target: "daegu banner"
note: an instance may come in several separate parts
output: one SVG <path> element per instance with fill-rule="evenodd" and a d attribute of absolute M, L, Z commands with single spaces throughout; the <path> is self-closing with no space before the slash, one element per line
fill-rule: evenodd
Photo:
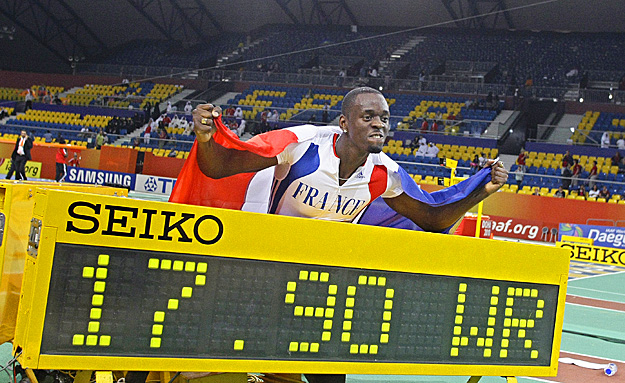
<path fill-rule="evenodd" d="M 602 226 L 575 224 L 562 224 L 561 222 L 559 229 L 559 241 L 562 241 L 562 236 L 564 235 L 576 237 L 591 238 L 595 246 L 604 247 L 610 247 L 620 249 L 625 249 L 625 227 Z"/>
<path fill-rule="evenodd" d="M 135 174 L 108 171 L 75 167 L 67 167 L 67 175 L 65 179 L 66 182 L 101 185 L 121 187 L 127 188 L 134 191 L 136 177 Z"/>

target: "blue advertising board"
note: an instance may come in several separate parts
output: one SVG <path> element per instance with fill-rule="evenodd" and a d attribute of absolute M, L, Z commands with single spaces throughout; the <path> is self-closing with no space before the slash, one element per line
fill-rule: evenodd
<path fill-rule="evenodd" d="M 76 167 L 68 167 L 68 173 L 65 179 L 66 182 L 123 187 L 133 191 L 166 195 L 170 195 L 177 179 L 152 175 L 134 174 Z"/>
<path fill-rule="evenodd" d="M 116 172 L 101 170 L 76 167 L 67 167 L 67 174 L 65 178 L 65 182 L 114 186 L 127 188 L 134 191 L 136 178 L 135 174 Z"/>
<path fill-rule="evenodd" d="M 561 223 L 559 227 L 559 241 L 562 241 L 562 235 L 568 236 L 588 238 L 593 239 L 593 246 L 608 247 L 620 249 L 625 249 L 625 227 L 603 226 Z"/>

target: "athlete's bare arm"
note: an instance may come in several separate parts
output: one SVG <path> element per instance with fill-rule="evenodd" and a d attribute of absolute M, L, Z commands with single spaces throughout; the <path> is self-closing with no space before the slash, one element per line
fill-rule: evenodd
<path fill-rule="evenodd" d="M 241 173 L 255 172 L 278 164 L 276 156 L 268 158 L 246 151 L 226 148 L 216 143 L 212 138 L 216 130 L 212 119 L 221 115 L 221 108 L 215 107 L 211 104 L 203 104 L 198 106 L 192 112 L 197 143 L 198 148 L 197 159 L 200 170 L 207 176 L 213 178 L 221 178 Z"/>
<path fill-rule="evenodd" d="M 451 226 L 459 219 L 463 217 L 468 210 L 503 186 L 507 180 L 509 174 L 500 162 L 493 164 L 491 160 L 491 181 L 487 183 L 484 187 L 476 189 L 464 199 L 453 203 L 441 206 L 432 206 L 414 199 L 409 196 L 405 193 L 393 198 L 386 198 L 385 201 L 393 210 L 411 220 L 424 230 L 434 232 L 439 232 Z"/>

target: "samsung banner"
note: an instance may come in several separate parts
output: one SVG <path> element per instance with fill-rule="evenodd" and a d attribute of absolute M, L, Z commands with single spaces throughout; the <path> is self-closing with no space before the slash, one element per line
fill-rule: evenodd
<path fill-rule="evenodd" d="M 66 182 L 114 186 L 127 188 L 134 191 L 170 195 L 176 180 L 172 178 L 138 174 L 133 174 L 100 170 L 75 167 L 67 167 L 68 173 L 65 179 Z"/>
<path fill-rule="evenodd" d="M 593 246 L 608 247 L 621 249 L 625 249 L 625 227 L 604 226 L 600 226 L 576 224 L 560 224 L 559 237 L 559 241 L 562 241 L 562 235 L 587 238 L 593 239 Z"/>

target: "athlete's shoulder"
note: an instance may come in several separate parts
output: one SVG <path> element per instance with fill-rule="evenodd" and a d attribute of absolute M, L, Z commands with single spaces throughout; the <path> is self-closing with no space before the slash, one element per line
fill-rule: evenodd
<path fill-rule="evenodd" d="M 393 172 L 397 172 L 399 168 L 399 164 L 398 164 L 386 154 L 382 152 L 370 154 L 370 157 L 374 166 L 382 166 L 386 167 L 389 171 Z"/>
<path fill-rule="evenodd" d="M 330 137 L 341 132 L 340 128 L 335 126 L 317 126 L 306 124 L 307 125 L 302 125 L 285 128 L 293 133 L 297 136 L 298 142 L 302 142 L 315 139 L 322 139 L 326 137 Z"/>

